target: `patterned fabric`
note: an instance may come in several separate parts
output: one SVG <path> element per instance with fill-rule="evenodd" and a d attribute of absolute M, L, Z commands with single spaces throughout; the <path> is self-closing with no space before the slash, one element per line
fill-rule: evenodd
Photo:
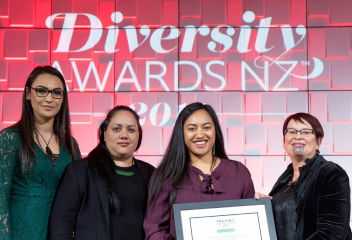
<path fill-rule="evenodd" d="M 37 144 L 35 147 L 36 159 L 32 169 L 29 173 L 23 174 L 19 155 L 20 149 L 20 138 L 18 129 L 14 128 L 7 128 L 0 132 L 0 239 L 5 240 L 11 240 L 29 239 L 42 240 L 46 239 L 48 221 L 51 207 L 55 192 L 66 165 L 73 160 L 67 149 L 60 147 L 60 153 L 58 161 L 54 166 Z"/>

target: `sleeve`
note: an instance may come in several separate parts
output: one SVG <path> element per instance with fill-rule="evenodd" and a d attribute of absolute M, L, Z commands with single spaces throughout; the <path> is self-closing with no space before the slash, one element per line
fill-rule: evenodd
<path fill-rule="evenodd" d="M 15 162 L 18 155 L 18 151 L 15 146 L 20 144 L 15 142 L 14 134 L 12 134 L 6 131 L 2 131 L 0 134 L 0 239 L 7 240 L 11 239 L 10 233 L 11 231 L 11 222 L 9 209 L 10 195 L 11 190 L 12 186 L 12 181 L 14 173 Z"/>
<path fill-rule="evenodd" d="M 322 178 L 321 185 L 319 182 L 317 201 L 317 228 L 315 232 L 305 240 L 319 240 L 323 239 L 336 240 L 345 240 L 349 230 L 350 212 L 350 188 L 348 176 L 345 171 L 340 168 L 337 168 L 333 171 L 329 171 L 329 173 Z"/>
<path fill-rule="evenodd" d="M 66 169 L 58 189 L 53 203 L 52 210 L 50 218 L 49 227 L 49 239 L 54 240 L 65 240 L 72 239 L 73 233 L 75 229 L 76 218 L 82 199 L 82 195 L 83 195 L 80 191 L 78 177 L 75 168 L 74 163 L 71 163 Z"/>
<path fill-rule="evenodd" d="M 146 236 L 146 240 L 171 240 L 175 239 L 170 235 L 170 224 L 171 206 L 169 202 L 170 190 L 170 185 L 165 182 L 163 185 L 161 190 L 159 194 L 152 203 L 148 198 L 148 204 L 146 214 L 144 221 L 144 228 Z"/>
<path fill-rule="evenodd" d="M 255 194 L 254 185 L 251 176 L 251 175 L 247 167 L 242 164 L 241 163 L 242 167 L 241 172 L 242 172 L 241 177 L 242 175 L 243 185 L 243 193 L 242 197 L 243 199 L 250 198 L 254 198 L 254 192 Z"/>

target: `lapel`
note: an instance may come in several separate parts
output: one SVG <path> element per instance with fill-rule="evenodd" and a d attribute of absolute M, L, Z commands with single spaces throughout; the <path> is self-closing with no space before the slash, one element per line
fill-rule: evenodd
<path fill-rule="evenodd" d="M 292 164 L 293 163 L 289 164 L 287 168 L 283 174 L 282 174 L 274 185 L 270 193 L 268 194 L 271 196 L 273 195 L 282 189 L 283 186 L 287 184 L 288 181 L 292 178 L 293 174 L 293 169 Z"/>
<path fill-rule="evenodd" d="M 108 198 L 107 194 L 108 192 L 106 184 L 100 176 L 95 168 L 90 168 L 89 170 L 89 174 L 90 174 L 95 186 L 97 194 L 99 199 L 99 204 L 101 210 L 102 208 L 101 215 L 102 213 L 103 222 L 102 227 L 103 225 L 107 238 L 105 239 L 110 239 L 110 232 L 109 211 L 109 207 Z"/>
<path fill-rule="evenodd" d="M 303 167 L 305 168 L 303 172 L 301 172 L 299 183 L 299 189 L 297 195 L 297 206 L 296 210 L 297 214 L 297 221 L 301 216 L 308 200 L 309 195 L 312 194 L 313 188 L 315 184 L 317 177 L 319 173 L 319 166 L 321 163 L 321 157 L 320 155 L 316 155 L 312 158 L 306 160 L 307 164 Z"/>

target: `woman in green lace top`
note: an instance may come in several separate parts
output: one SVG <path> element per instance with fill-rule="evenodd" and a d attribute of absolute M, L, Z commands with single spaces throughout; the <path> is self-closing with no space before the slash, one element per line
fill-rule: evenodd
<path fill-rule="evenodd" d="M 67 164 L 81 156 L 77 143 L 71 135 L 67 92 L 65 90 L 65 82 L 61 73 L 51 66 L 39 66 L 32 71 L 27 79 L 23 95 L 21 119 L 15 125 L 0 131 L 0 240 L 17 240 L 21 239 L 40 240 L 46 239 L 49 215 L 52 203 L 58 183 Z"/>

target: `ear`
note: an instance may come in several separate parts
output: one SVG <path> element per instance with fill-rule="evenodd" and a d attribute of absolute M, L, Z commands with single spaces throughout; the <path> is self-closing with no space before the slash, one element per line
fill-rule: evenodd
<path fill-rule="evenodd" d="M 317 144 L 317 149 L 315 150 L 318 150 L 319 149 L 322 142 L 322 138 L 320 138 L 316 140 Z"/>
<path fill-rule="evenodd" d="M 29 100 L 30 100 L 31 96 L 31 92 L 29 88 L 27 86 L 25 89 L 26 99 Z"/>
<path fill-rule="evenodd" d="M 286 151 L 285 142 L 285 140 L 283 140 L 282 146 L 285 151 Z"/>

